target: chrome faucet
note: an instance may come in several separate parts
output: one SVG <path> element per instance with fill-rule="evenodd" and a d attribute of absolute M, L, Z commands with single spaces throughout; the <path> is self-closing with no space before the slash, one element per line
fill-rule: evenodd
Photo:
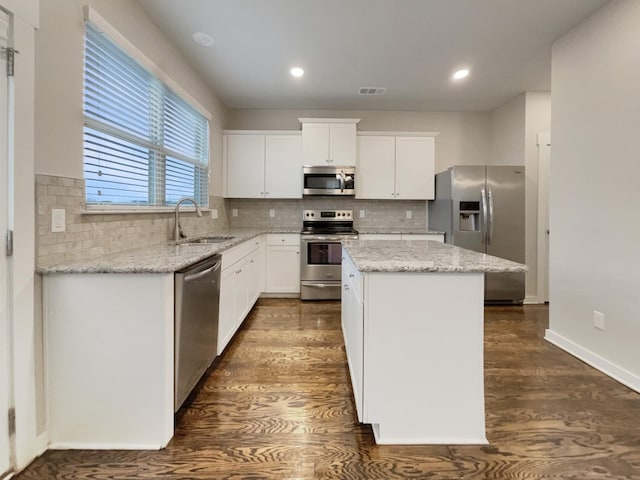
<path fill-rule="evenodd" d="M 197 216 L 201 218 L 202 213 L 197 203 L 194 198 L 188 197 L 184 197 L 179 199 L 175 207 L 175 216 L 174 237 L 174 241 L 178 241 L 182 238 L 186 238 L 184 234 L 179 223 L 179 208 L 182 203 L 189 202 L 193 203 L 195 207 Z"/>

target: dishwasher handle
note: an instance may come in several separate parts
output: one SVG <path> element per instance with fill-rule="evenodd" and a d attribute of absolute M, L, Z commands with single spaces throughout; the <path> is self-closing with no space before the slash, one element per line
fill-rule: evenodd
<path fill-rule="evenodd" d="M 218 261 L 208 268 L 203 271 L 196 273 L 185 275 L 184 280 L 186 282 L 194 281 L 206 276 L 220 269 L 221 264 L 222 263 Z"/>

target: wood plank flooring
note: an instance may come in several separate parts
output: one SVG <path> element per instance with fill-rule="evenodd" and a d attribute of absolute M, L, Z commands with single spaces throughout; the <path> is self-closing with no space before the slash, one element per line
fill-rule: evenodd
<path fill-rule="evenodd" d="M 297 300 L 261 299 L 217 365 L 177 416 L 176 435 L 167 448 L 161 451 L 49 451 L 16 477 L 20 480 L 43 479 L 129 480 L 142 479 L 403 479 L 640 479 L 640 396 L 542 340 L 549 319 L 546 306 L 506 307 L 487 307 L 485 311 L 485 379 L 488 446 L 375 446 L 369 426 L 358 424 L 353 405 L 340 324 L 340 305 L 336 302 L 303 303 Z"/>

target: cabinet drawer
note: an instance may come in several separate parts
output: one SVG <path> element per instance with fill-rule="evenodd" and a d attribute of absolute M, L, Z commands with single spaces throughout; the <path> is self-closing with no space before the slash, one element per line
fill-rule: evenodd
<path fill-rule="evenodd" d="M 255 237 L 240 244 L 230 249 L 226 250 L 222 252 L 222 268 L 223 270 L 237 262 L 241 259 L 249 254 L 260 246 L 260 237 Z"/>
<path fill-rule="evenodd" d="M 348 254 L 343 256 L 342 265 L 343 279 L 342 277 L 343 289 L 345 284 L 349 284 L 349 288 L 353 289 L 359 301 L 362 302 L 363 294 L 362 275 L 352 261 Z"/>
<path fill-rule="evenodd" d="M 300 234 L 267 234 L 266 243 L 269 246 L 275 246 L 279 245 L 286 246 L 300 246 Z"/>

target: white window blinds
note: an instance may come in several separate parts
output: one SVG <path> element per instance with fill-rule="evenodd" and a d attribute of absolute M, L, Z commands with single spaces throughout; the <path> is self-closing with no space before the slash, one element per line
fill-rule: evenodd
<path fill-rule="evenodd" d="M 141 206 L 164 206 L 174 204 L 183 196 L 194 197 L 201 206 L 208 205 L 209 120 L 177 95 L 93 25 L 87 22 L 85 39 L 84 86 L 84 170 L 86 188 L 86 201 L 88 205 Z"/>

